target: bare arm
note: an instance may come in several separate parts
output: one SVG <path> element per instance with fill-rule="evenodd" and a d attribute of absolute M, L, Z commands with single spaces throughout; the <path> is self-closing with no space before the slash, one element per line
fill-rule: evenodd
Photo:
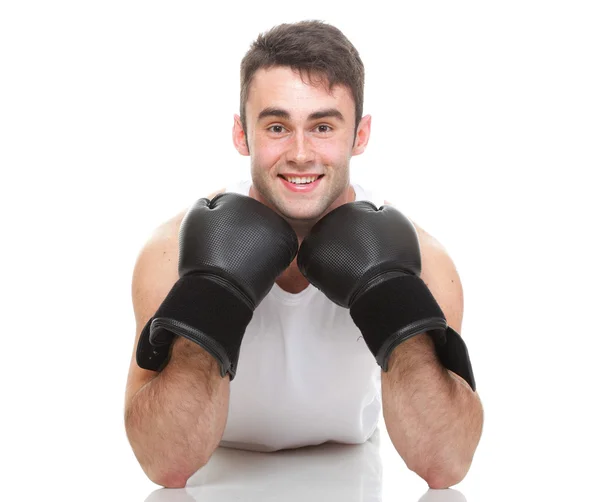
<path fill-rule="evenodd" d="M 483 409 L 479 397 L 462 378 L 447 370 L 438 362 L 431 338 L 425 334 L 420 334 L 400 344 L 392 353 L 389 371 L 382 374 L 382 391 L 384 420 L 393 444 L 409 468 L 425 480 L 431 488 L 446 488 L 460 482 L 467 474 L 482 433 Z M 450 326 L 459 332 L 461 328 L 463 308 L 462 286 L 454 265 L 445 251 L 434 239 L 418 228 L 423 245 L 423 278 L 442 309 Z"/>
<path fill-rule="evenodd" d="M 139 255 L 134 270 L 132 285 L 132 295 L 137 328 L 127 385 L 125 404 L 125 424 L 127 435 L 133 450 L 143 470 L 153 482 L 168 487 L 183 487 L 190 476 L 207 462 L 222 437 L 226 422 L 229 399 L 229 377 L 221 378 L 216 361 L 198 345 L 178 337 L 174 343 L 170 362 L 162 372 L 158 373 L 139 368 L 135 360 L 135 351 L 142 328 L 156 311 L 177 279 L 178 242 L 177 236 L 182 214 L 173 220 L 160 227 Z"/>

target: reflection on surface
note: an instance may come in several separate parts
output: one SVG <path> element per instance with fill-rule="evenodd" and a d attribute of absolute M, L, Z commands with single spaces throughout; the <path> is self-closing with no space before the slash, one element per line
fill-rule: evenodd
<path fill-rule="evenodd" d="M 214 501 L 225 502 L 242 500 L 248 502 L 274 500 L 290 502 L 313 500 L 343 500 L 349 502 L 368 501 L 381 502 L 382 467 L 379 452 L 379 429 L 370 440 L 360 445 L 330 444 L 266 453 L 218 447 L 207 465 L 190 478 L 185 489 L 161 489 L 154 492 L 147 498 L 147 502 Z"/>
<path fill-rule="evenodd" d="M 189 479 L 186 487 L 182 489 L 159 489 L 150 494 L 145 502 L 228 502 L 239 501 L 252 502 L 276 500 L 289 502 L 324 501 L 340 500 L 346 502 L 382 502 L 382 467 L 380 453 L 380 433 L 378 429 L 370 440 L 360 445 L 325 444 L 318 446 L 268 453 L 240 450 L 220 447 L 216 450 L 208 464 Z M 464 496 L 455 490 L 428 490 L 418 502 L 465 502 Z"/>
<path fill-rule="evenodd" d="M 429 490 L 420 498 L 418 502 L 466 502 L 466 499 L 462 493 L 457 490 L 453 489 L 445 489 L 443 490 Z"/>

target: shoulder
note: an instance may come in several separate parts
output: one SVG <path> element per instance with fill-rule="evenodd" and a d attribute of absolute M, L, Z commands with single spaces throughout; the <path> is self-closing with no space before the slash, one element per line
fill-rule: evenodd
<path fill-rule="evenodd" d="M 158 299 L 150 300 L 155 296 L 160 297 L 160 302 L 178 278 L 177 266 L 179 251 L 179 230 L 183 219 L 189 208 L 185 208 L 172 217 L 158 225 L 147 240 L 138 254 L 134 268 L 132 284 L 132 292 L 135 306 L 136 299 L 148 303 L 153 315 Z M 221 188 L 206 197 L 210 199 L 225 190 Z M 148 317 L 143 312 L 141 318 Z"/>
<path fill-rule="evenodd" d="M 450 326 L 460 334 L 463 316 L 464 300 L 462 284 L 455 264 L 447 250 L 441 242 L 417 224 L 409 217 L 417 232 L 419 240 L 421 255 L 421 278 L 425 283 L 442 309 Z M 395 205 L 388 201 L 385 201 L 386 205 Z"/>

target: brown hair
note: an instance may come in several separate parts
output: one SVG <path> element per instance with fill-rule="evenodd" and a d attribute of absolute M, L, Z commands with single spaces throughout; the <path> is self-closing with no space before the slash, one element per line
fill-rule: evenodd
<path fill-rule="evenodd" d="M 281 24 L 259 35 L 241 61 L 240 117 L 244 131 L 246 131 L 246 119 L 245 106 L 253 76 L 259 69 L 280 66 L 290 67 L 302 76 L 306 75 L 311 83 L 319 83 L 325 78 L 330 90 L 337 85 L 347 86 L 351 92 L 355 103 L 356 126 L 355 133 L 362 116 L 364 93 L 364 66 L 355 47 L 338 28 L 320 21 L 302 21 L 294 24 Z"/>

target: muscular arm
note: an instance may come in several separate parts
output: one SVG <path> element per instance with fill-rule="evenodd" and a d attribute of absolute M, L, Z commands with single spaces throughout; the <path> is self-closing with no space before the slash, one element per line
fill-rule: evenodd
<path fill-rule="evenodd" d="M 456 484 L 464 478 L 469 469 L 482 432 L 483 410 L 478 396 L 463 379 L 443 367 L 437 360 L 432 339 L 426 334 L 420 334 L 399 345 L 392 353 L 389 371 L 382 374 L 382 391 L 384 420 L 393 444 L 409 468 L 425 480 L 431 488 L 446 488 Z M 423 263 L 422 277 L 444 312 L 450 326 L 459 332 L 461 327 L 463 308 L 462 286 L 454 265 L 445 251 L 434 239 L 418 229 L 422 243 Z"/>
<path fill-rule="evenodd" d="M 179 337 L 175 342 L 171 361 L 163 371 L 143 386 L 131 399 L 126 408 L 125 421 L 128 439 L 141 466 L 151 480 L 160 485 L 173 488 L 185 486 L 187 479 L 207 462 L 221 439 L 226 421 L 229 398 L 229 377 L 221 378 L 216 360 L 195 344 Z"/>
<path fill-rule="evenodd" d="M 229 397 L 229 377 L 221 378 L 216 360 L 198 345 L 178 337 L 174 343 L 170 362 L 162 372 L 158 373 L 138 368 L 135 358 L 135 351 L 140 333 L 178 278 L 177 269 L 178 250 L 177 236 L 181 215 L 160 227 L 139 255 L 134 270 L 132 285 L 133 304 L 137 327 L 133 354 L 130 366 L 125 401 L 125 425 L 128 439 L 143 470 L 153 482 L 168 487 L 183 487 L 190 476 L 207 462 L 222 437 L 227 417 Z"/>

